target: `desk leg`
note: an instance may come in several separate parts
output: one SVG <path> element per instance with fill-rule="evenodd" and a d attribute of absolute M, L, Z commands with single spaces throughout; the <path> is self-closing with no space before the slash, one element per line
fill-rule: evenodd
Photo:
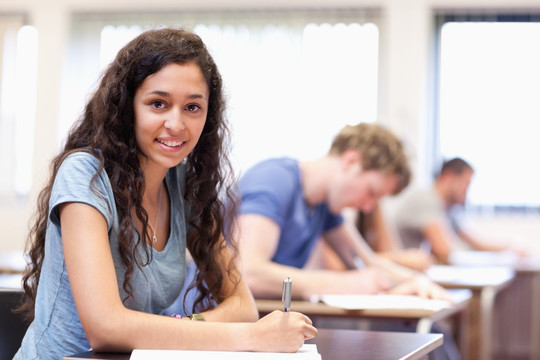
<path fill-rule="evenodd" d="M 454 323 L 455 330 L 457 337 L 457 341 L 459 349 L 462 355 L 462 360 L 467 360 L 470 353 L 468 348 L 469 344 L 470 334 L 469 335 L 470 327 L 469 329 L 470 323 L 469 317 L 470 312 L 470 308 L 468 307 L 455 316 Z"/>
<path fill-rule="evenodd" d="M 479 360 L 481 357 L 481 350 L 480 343 L 482 339 L 481 333 L 482 329 L 481 295 L 482 293 L 480 289 L 474 289 L 472 298 L 470 300 L 467 307 L 467 315 L 465 318 L 466 322 L 466 330 L 467 336 L 465 339 L 467 346 L 462 349 L 463 356 L 463 360 Z"/>
<path fill-rule="evenodd" d="M 417 333 L 426 334 L 430 333 L 433 323 L 431 319 L 429 318 L 422 318 L 418 321 L 417 325 L 416 330 Z"/>
<path fill-rule="evenodd" d="M 531 290 L 532 294 L 531 305 L 531 317 L 530 352 L 530 360 L 536 360 L 540 359 L 540 292 L 540 272 L 534 272 L 532 278 Z"/>
<path fill-rule="evenodd" d="M 480 360 L 487 360 L 491 359 L 491 353 L 492 349 L 491 342 L 492 338 L 493 314 L 494 303 L 496 292 L 493 287 L 486 287 L 482 289 L 480 296 L 481 296 L 480 301 L 481 312 L 480 321 L 480 335 L 481 339 L 480 348 Z"/>

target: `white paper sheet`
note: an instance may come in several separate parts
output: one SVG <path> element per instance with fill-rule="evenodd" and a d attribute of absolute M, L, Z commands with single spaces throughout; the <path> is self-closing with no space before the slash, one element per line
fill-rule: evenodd
<path fill-rule="evenodd" d="M 456 266 L 434 265 L 426 270 L 426 274 L 432 281 L 444 283 L 480 284 L 484 286 L 495 285 L 499 284 L 502 279 L 513 277 L 514 272 L 510 267 L 504 266 Z"/>
<path fill-rule="evenodd" d="M 331 306 L 337 307 L 350 310 L 377 309 L 398 309 L 427 310 L 437 311 L 451 307 L 451 302 L 444 300 L 425 299 L 417 296 L 407 295 L 390 295 L 383 294 L 379 295 L 321 295 L 310 300 L 319 300 Z"/>
<path fill-rule="evenodd" d="M 218 351 L 199 351 L 177 350 L 156 350 L 134 349 L 129 360 L 218 360 L 257 360 L 261 359 L 284 360 L 321 360 L 321 357 L 317 350 L 316 344 L 305 344 L 295 353 L 278 353 L 256 352 L 240 352 Z"/>
<path fill-rule="evenodd" d="M 449 256 L 449 262 L 451 265 L 464 266 L 514 266 L 520 259 L 517 253 L 509 251 L 494 252 L 486 251 L 479 251 L 461 250 L 459 251 L 453 251 Z"/>

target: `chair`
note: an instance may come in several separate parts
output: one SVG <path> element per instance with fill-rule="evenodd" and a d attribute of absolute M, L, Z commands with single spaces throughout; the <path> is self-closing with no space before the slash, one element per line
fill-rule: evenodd
<path fill-rule="evenodd" d="M 27 324 L 23 320 L 22 315 L 14 313 L 13 310 L 20 302 L 24 294 L 23 290 L 15 289 L 0 289 L 0 360 L 12 360 L 20 345 L 27 328 Z"/>

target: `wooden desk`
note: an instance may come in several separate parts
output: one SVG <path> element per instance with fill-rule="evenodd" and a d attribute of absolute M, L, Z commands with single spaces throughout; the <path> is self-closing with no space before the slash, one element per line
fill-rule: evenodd
<path fill-rule="evenodd" d="M 425 309 L 405 309 L 401 308 L 369 309 L 349 310 L 338 307 L 334 307 L 320 302 L 298 301 L 292 301 L 291 305 L 291 309 L 302 313 L 308 316 L 314 320 L 319 317 L 352 318 L 365 319 L 379 319 L 400 321 L 404 320 L 417 322 L 416 332 L 426 334 L 430 332 L 433 322 L 450 317 L 463 311 L 467 308 L 468 302 L 471 297 L 471 292 L 468 290 L 451 290 L 455 303 L 452 307 L 437 310 Z M 256 299 L 256 304 L 261 316 L 283 307 L 281 300 Z"/>
<path fill-rule="evenodd" d="M 443 344 L 443 338 L 441 334 L 424 334 L 370 331 L 325 329 L 320 329 L 317 337 L 305 342 L 308 343 L 317 344 L 317 348 L 323 360 L 364 360 L 368 359 L 387 360 L 410 360 L 427 359 L 427 354 Z M 131 354 L 111 354 L 88 352 L 66 357 L 62 360 L 92 359 L 105 360 L 128 360 Z"/>
<path fill-rule="evenodd" d="M 498 292 L 507 287 L 516 275 L 512 268 L 503 266 L 490 267 L 450 266 L 443 266 L 437 265 L 430 268 L 426 271 L 427 275 L 434 281 L 447 288 L 465 288 L 472 291 L 472 298 L 469 305 L 467 330 L 468 334 L 467 340 L 467 344 L 461 344 L 461 346 L 465 360 L 487 360 L 491 359 L 492 340 L 491 332 L 493 324 L 493 311 L 495 298 Z"/>
<path fill-rule="evenodd" d="M 531 318 L 530 339 L 530 360 L 536 360 L 540 359 L 540 280 L 540 259 L 527 259 L 519 262 L 514 265 L 514 268 L 518 276 L 526 275 L 531 277 L 531 305 L 530 314 Z"/>
<path fill-rule="evenodd" d="M 0 359 L 12 359 L 19 348 L 27 328 L 27 324 L 23 319 L 23 315 L 12 312 L 19 305 L 23 296 L 23 292 L 20 287 L 15 289 L 3 287 L 2 284 L 2 279 L 0 276 Z"/>
<path fill-rule="evenodd" d="M 530 360 L 536 360 L 540 359 L 540 263 L 540 257 L 520 257 L 514 253 L 508 252 L 465 251 L 456 251 L 450 256 L 449 260 L 453 266 L 507 266 L 512 268 L 516 274 L 516 279 L 518 284 L 526 284 L 525 288 L 530 291 L 530 296 L 528 291 L 521 291 L 522 294 L 516 294 L 507 296 L 507 298 L 515 295 L 519 299 L 524 293 L 531 298 L 526 300 L 531 303 L 529 313 L 525 316 L 530 318 L 529 339 L 528 344 Z M 505 304 L 511 306 L 519 306 L 519 303 L 512 303 L 513 300 L 504 299 Z M 523 289 L 523 287 L 518 286 L 518 291 Z M 517 319 L 515 322 L 521 324 Z M 523 320 L 523 316 L 519 319 Z"/>

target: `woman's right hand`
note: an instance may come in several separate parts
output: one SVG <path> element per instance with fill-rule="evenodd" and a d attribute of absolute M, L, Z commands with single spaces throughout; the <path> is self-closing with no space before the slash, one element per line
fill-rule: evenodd
<path fill-rule="evenodd" d="M 255 329 L 253 333 L 254 346 L 256 351 L 271 352 L 296 352 L 303 344 L 305 340 L 315 337 L 318 333 L 317 329 L 313 325 L 311 319 L 301 313 L 295 312 L 284 312 L 276 310 L 271 313 L 263 317 L 253 324 Z"/>

